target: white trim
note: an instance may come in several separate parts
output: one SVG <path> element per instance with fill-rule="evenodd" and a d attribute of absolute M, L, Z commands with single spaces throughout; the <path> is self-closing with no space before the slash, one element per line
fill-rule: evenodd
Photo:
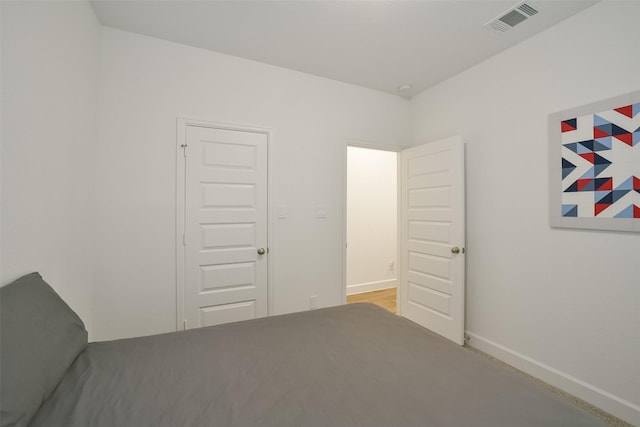
<path fill-rule="evenodd" d="M 395 144 L 387 144 L 375 141 L 368 141 L 352 139 L 348 139 L 344 142 L 345 147 L 349 146 L 387 151 L 395 152 L 397 153 L 409 147 Z"/>
<path fill-rule="evenodd" d="M 391 280 L 386 280 L 374 282 L 370 282 L 357 284 L 347 285 L 346 292 L 348 296 L 362 293 L 382 290 L 386 289 L 397 288 L 397 279 L 389 279 Z"/>
<path fill-rule="evenodd" d="M 176 168 L 176 293 L 176 330 L 184 330 L 185 308 L 184 286 L 185 246 L 181 243 L 186 229 L 184 200 L 185 202 L 186 170 L 186 162 L 181 146 L 186 143 L 186 126 L 193 126 L 258 133 L 265 134 L 267 139 L 267 238 L 269 253 L 267 260 L 267 315 L 272 315 L 274 311 L 273 266 L 273 258 L 274 254 L 272 230 L 275 215 L 272 215 L 272 166 L 273 132 L 270 128 L 215 122 L 205 120 L 177 117 L 177 132 L 176 139 L 177 143 Z"/>
<path fill-rule="evenodd" d="M 274 131 L 270 128 L 261 128 L 266 132 L 267 138 L 267 211 L 267 222 L 268 226 L 267 235 L 268 248 L 267 267 L 267 316 L 272 316 L 275 312 L 275 292 L 274 267 L 275 263 L 273 260 L 276 253 L 274 239 L 275 221 L 278 215 L 272 212 L 272 208 L 275 208 L 272 203 L 273 195 L 272 191 L 273 179 L 273 155 Z"/>
<path fill-rule="evenodd" d="M 405 279 L 403 272 L 404 259 L 403 254 L 404 245 L 403 242 L 403 232 L 404 228 L 402 222 L 403 218 L 402 211 L 403 202 L 402 169 L 402 151 L 398 151 L 397 160 L 397 213 L 397 237 L 398 241 L 397 246 L 396 278 L 397 282 L 396 303 L 396 311 L 397 315 L 402 316 L 404 307 L 403 302 L 404 290 L 402 286 Z"/>
<path fill-rule="evenodd" d="M 341 303 L 346 305 L 346 301 L 347 291 L 346 293 L 347 279 L 346 277 L 347 273 L 347 202 L 347 151 L 349 144 L 346 140 L 343 145 L 341 176 L 342 190 L 342 235 L 341 244 L 342 258 L 340 287 Z"/>
<path fill-rule="evenodd" d="M 466 331 L 467 335 L 471 338 L 469 345 L 494 357 L 516 368 L 544 381 L 605 411 L 634 425 L 640 425 L 640 406 L 612 394 L 595 386 L 561 371 L 474 333 Z"/>
<path fill-rule="evenodd" d="M 175 201 L 176 217 L 176 238 L 175 242 L 176 254 L 176 331 L 185 329 L 184 285 L 185 265 L 185 247 L 182 240 L 186 230 L 185 219 L 186 158 L 183 153 L 182 145 L 186 144 L 186 120 L 178 118 L 176 129 L 176 197 Z"/>
<path fill-rule="evenodd" d="M 399 153 L 407 147 L 394 144 L 386 144 L 374 141 L 367 141 L 352 139 L 346 139 L 343 144 L 342 167 L 341 173 L 342 187 L 342 271 L 340 285 L 340 289 L 342 304 L 346 304 L 347 290 L 347 281 L 346 277 L 347 273 L 347 168 L 348 164 L 347 159 L 347 150 L 349 146 L 364 148 L 374 149 Z M 399 197 L 397 203 L 398 211 L 398 230 L 400 230 L 399 216 L 400 212 L 400 200 Z M 400 253 L 398 249 L 397 256 L 397 265 L 401 262 L 399 257 Z M 399 276 L 400 272 L 398 271 L 396 280 L 399 280 Z M 400 314 L 400 310 L 398 305 L 398 314 Z M 398 154 L 398 168 L 399 166 L 399 156 Z M 400 196 L 398 190 L 398 197 Z M 398 186 L 400 185 L 398 180 Z"/>

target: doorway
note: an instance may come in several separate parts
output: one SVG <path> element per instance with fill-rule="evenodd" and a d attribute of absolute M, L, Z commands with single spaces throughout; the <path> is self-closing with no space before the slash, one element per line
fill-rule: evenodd
<path fill-rule="evenodd" d="M 395 271 L 396 313 L 461 345 L 464 341 L 465 252 L 464 163 L 464 145 L 460 136 L 453 136 L 408 148 L 352 143 L 345 143 L 343 166 L 344 198 L 343 225 L 343 302 L 349 302 L 352 294 L 365 293 L 367 287 L 386 282 L 387 287 L 391 285 L 388 276 L 381 279 L 354 280 L 354 260 L 359 241 L 353 234 L 354 219 L 347 214 L 351 210 L 350 193 L 358 192 L 349 185 L 349 177 L 355 169 L 349 165 L 349 152 L 358 147 L 372 149 L 364 153 L 391 152 L 396 155 L 396 182 L 397 195 L 394 203 L 389 204 L 396 210 L 397 241 L 396 262 L 378 258 L 367 257 L 364 263 L 359 259 L 361 265 L 367 265 L 372 272 L 380 272 L 380 265 L 385 265 L 387 274 L 393 265 Z M 369 159 L 364 171 L 371 171 L 361 179 L 364 183 L 361 192 L 379 195 L 382 184 L 376 180 L 381 175 L 373 160 Z M 377 212 L 375 208 L 368 208 L 355 225 L 367 224 L 365 237 L 379 237 L 383 229 L 370 223 Z"/>
<path fill-rule="evenodd" d="M 346 154 L 347 174 L 346 209 L 346 271 L 345 290 L 347 303 L 362 302 L 371 302 L 397 314 L 397 296 L 398 278 L 397 274 L 398 210 L 398 153 L 393 151 L 348 145 Z"/>

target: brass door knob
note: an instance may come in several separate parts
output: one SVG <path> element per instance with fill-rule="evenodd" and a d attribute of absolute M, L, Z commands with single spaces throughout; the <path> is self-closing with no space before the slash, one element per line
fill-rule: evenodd
<path fill-rule="evenodd" d="M 258 255 L 262 255 L 265 254 L 265 249 L 263 248 L 259 248 L 257 251 Z"/>
<path fill-rule="evenodd" d="M 458 247 L 455 247 L 451 248 L 451 253 L 455 254 L 459 254 L 460 252 L 460 248 Z"/>

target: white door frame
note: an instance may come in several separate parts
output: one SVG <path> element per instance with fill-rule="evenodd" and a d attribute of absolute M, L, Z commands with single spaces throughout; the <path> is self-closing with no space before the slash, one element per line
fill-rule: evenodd
<path fill-rule="evenodd" d="M 393 144 L 387 144 L 379 142 L 349 139 L 344 141 L 343 145 L 342 186 L 342 269 L 341 292 L 342 304 L 346 304 L 347 270 L 347 187 L 348 147 L 358 147 L 398 153 L 397 166 L 397 173 L 400 174 L 400 151 L 410 147 Z M 400 193 L 398 190 L 396 203 L 397 207 L 397 222 L 398 242 L 400 235 L 401 228 L 400 219 Z M 400 265 L 400 248 L 398 245 L 396 257 L 397 261 L 396 265 Z M 400 284 L 401 274 L 400 269 L 396 268 L 397 279 Z M 399 302 L 399 298 L 397 298 L 397 313 L 401 315 L 401 310 Z M 398 286 L 397 291 L 399 296 L 400 287 Z M 400 184 L 398 180 L 398 189 Z"/>
<path fill-rule="evenodd" d="M 186 160 L 183 147 L 186 146 L 186 126 L 194 126 L 236 131 L 259 133 L 266 135 L 267 139 L 267 236 L 269 255 L 267 259 L 267 316 L 272 315 L 274 306 L 273 273 L 273 258 L 274 254 L 272 242 L 273 219 L 275 215 L 271 215 L 272 163 L 273 132 L 270 128 L 230 124 L 197 119 L 178 117 L 176 130 L 176 243 L 176 330 L 185 330 L 185 324 L 185 248 L 183 240 L 186 229 L 185 218 L 186 172 Z"/>

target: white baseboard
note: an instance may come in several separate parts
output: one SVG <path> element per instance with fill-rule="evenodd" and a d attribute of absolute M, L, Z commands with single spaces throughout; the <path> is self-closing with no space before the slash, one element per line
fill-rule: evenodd
<path fill-rule="evenodd" d="M 537 378 L 587 402 L 609 413 L 634 425 L 640 426 L 640 406 L 612 394 L 588 383 L 533 359 L 471 332 L 467 331 L 470 340 L 469 345 Z"/>
<path fill-rule="evenodd" d="M 390 279 L 392 280 L 387 280 L 375 282 L 363 283 L 359 284 L 347 285 L 346 294 L 349 295 L 353 295 L 361 293 L 374 291 L 397 287 L 397 279 Z"/>

